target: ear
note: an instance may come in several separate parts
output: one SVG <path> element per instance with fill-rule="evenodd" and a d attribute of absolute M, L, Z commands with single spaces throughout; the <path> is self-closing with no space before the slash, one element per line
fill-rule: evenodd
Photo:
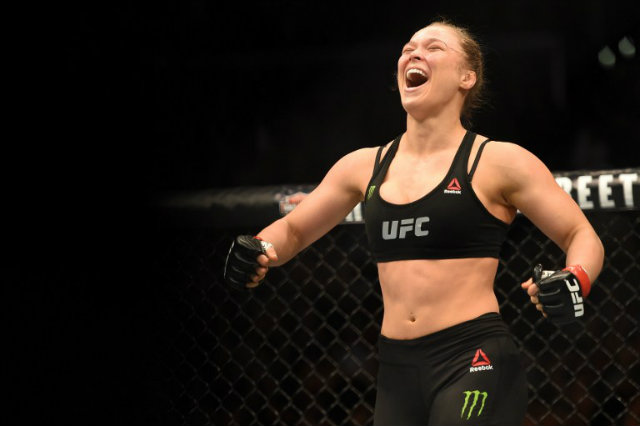
<path fill-rule="evenodd" d="M 460 84 L 462 89 L 468 90 L 472 88 L 475 84 L 476 82 L 476 75 L 475 71 L 469 70 L 465 70 L 461 77 L 461 82 Z"/>

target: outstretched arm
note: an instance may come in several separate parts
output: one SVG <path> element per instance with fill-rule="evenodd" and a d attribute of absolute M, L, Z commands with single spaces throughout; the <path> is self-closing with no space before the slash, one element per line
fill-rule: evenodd
<path fill-rule="evenodd" d="M 289 260 L 302 250 L 318 239 L 342 221 L 348 214 L 363 198 L 362 189 L 358 173 L 363 165 L 363 160 L 366 155 L 366 148 L 349 154 L 339 160 L 330 170 L 318 186 L 299 204 L 286 216 L 276 221 L 259 232 L 258 236 L 272 243 L 278 256 L 278 260 L 269 264 L 273 266 L 280 265 Z"/>
<path fill-rule="evenodd" d="M 259 265 L 251 276 L 251 280 L 247 283 L 247 287 L 256 287 L 264 277 L 269 267 L 281 265 L 287 262 L 305 248 L 321 237 L 343 220 L 348 214 L 363 198 L 363 191 L 374 165 L 375 148 L 364 148 L 346 155 L 342 158 L 332 167 L 318 186 L 294 209 L 287 215 L 271 224 L 258 233 L 257 237 L 272 245 L 256 258 Z"/>

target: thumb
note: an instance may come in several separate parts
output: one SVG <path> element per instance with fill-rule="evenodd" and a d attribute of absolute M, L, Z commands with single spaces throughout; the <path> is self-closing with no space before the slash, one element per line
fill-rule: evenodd
<path fill-rule="evenodd" d="M 521 282 L 521 287 L 525 290 L 526 290 L 530 287 L 533 282 L 532 278 L 529 278 L 528 280 L 522 283 Z"/>
<path fill-rule="evenodd" d="M 278 261 L 278 257 L 275 248 L 272 246 L 267 249 L 264 254 L 266 255 L 269 260 L 269 263 L 273 263 Z"/>

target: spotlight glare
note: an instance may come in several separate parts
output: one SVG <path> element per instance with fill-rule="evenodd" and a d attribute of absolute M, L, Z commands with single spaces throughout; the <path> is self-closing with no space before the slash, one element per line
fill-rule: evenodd
<path fill-rule="evenodd" d="M 615 65 L 616 59 L 614 54 L 612 50 L 607 46 L 606 46 L 598 52 L 598 59 L 601 65 L 605 68 L 611 68 Z"/>
<path fill-rule="evenodd" d="M 636 51 L 635 47 L 631 38 L 624 36 L 618 43 L 618 49 L 621 55 L 626 58 L 634 58 Z"/>

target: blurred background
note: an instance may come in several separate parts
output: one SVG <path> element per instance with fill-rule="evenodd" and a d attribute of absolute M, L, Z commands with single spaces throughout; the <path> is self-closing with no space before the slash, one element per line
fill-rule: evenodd
<path fill-rule="evenodd" d="M 131 3 L 115 6 L 70 8 L 62 32 L 61 56 L 64 79 L 65 130 L 69 137 L 98 158 L 105 156 L 127 167 L 144 187 L 159 190 L 205 188 L 278 183 L 317 183 L 336 160 L 352 150 L 385 143 L 404 130 L 405 118 L 395 86 L 395 66 L 402 46 L 416 30 L 441 15 L 472 30 L 485 49 L 490 104 L 474 119 L 474 129 L 493 138 L 517 142 L 539 156 L 552 170 L 593 169 L 638 165 L 640 81 L 636 48 L 640 11 L 636 1 L 514 1 L 457 2 L 441 1 L 384 3 L 360 2 L 262 1 L 257 3 L 192 1 Z"/>
<path fill-rule="evenodd" d="M 110 422 L 130 424 L 147 394 L 150 329 L 154 315 L 153 284 L 148 278 L 154 262 L 148 254 L 155 230 L 147 202 L 163 192 L 244 186 L 318 183 L 336 160 L 354 149 L 384 144 L 404 130 L 405 118 L 395 86 L 395 65 L 402 46 L 414 32 L 440 15 L 470 29 L 485 49 L 489 104 L 474 117 L 472 129 L 495 139 L 517 142 L 541 158 L 554 171 L 639 166 L 640 72 L 637 50 L 640 8 L 637 1 L 440 1 L 404 2 L 262 1 L 257 3 L 186 0 L 173 2 L 87 2 L 50 5 L 42 15 L 43 25 L 35 38 L 38 49 L 23 54 L 36 64 L 25 74 L 34 89 L 24 93 L 32 121 L 22 129 L 29 137 L 18 148 L 17 202 L 14 253 L 18 259 L 20 297 L 6 312 L 15 346 L 24 349 L 10 369 L 25 390 L 16 394 L 15 412 L 25 423 L 63 418 Z"/>

